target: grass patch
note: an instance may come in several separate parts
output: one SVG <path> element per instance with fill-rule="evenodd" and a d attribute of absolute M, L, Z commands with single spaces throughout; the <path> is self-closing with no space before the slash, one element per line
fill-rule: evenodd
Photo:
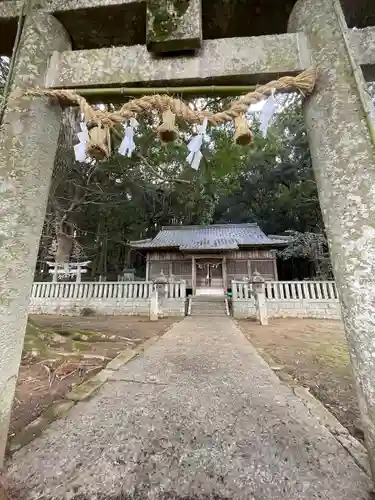
<path fill-rule="evenodd" d="M 282 368 L 277 373 L 280 378 L 285 374 L 291 377 L 301 385 L 309 388 L 314 395 L 322 402 L 355 437 L 363 438 L 359 426 L 359 412 L 348 348 L 341 321 L 298 319 L 279 319 L 271 321 L 268 326 L 261 326 L 245 321 L 238 322 L 241 329 L 258 350 L 268 360 L 276 361 Z"/>

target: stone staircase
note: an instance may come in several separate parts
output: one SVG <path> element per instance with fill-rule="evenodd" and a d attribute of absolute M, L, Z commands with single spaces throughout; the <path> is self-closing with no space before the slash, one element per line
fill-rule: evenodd
<path fill-rule="evenodd" d="M 206 295 L 200 296 L 193 296 L 189 297 L 188 311 L 188 315 L 195 316 L 229 316 L 229 308 L 228 301 L 227 297 L 222 296 Z"/>

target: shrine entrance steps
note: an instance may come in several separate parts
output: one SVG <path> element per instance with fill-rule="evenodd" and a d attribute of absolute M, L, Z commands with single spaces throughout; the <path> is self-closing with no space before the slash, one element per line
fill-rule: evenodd
<path fill-rule="evenodd" d="M 189 297 L 188 316 L 229 316 L 229 306 L 227 297 L 223 295 L 197 295 Z"/>

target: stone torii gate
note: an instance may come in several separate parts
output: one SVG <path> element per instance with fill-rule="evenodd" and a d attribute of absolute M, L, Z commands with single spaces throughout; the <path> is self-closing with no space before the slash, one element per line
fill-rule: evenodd
<path fill-rule="evenodd" d="M 145 0 L 32 0 L 27 11 L 16 70 L 15 87 L 83 88 L 105 86 L 234 84 L 252 84 L 267 81 L 276 76 L 294 75 L 314 65 L 319 73 L 315 93 L 305 104 L 307 130 L 323 215 L 328 235 L 335 276 L 339 292 L 372 471 L 375 477 L 375 172 L 373 107 L 364 88 L 364 78 L 375 80 L 375 6 L 364 0 L 327 0 L 210 0 L 148 0 L 147 9 Z M 3 457 L 11 408 L 20 360 L 27 317 L 27 309 L 60 127 L 61 110 L 43 98 L 18 97 L 8 103 L 0 138 L 0 463 Z M 0 53 L 10 53 L 23 0 L 1 0 L 0 5 Z"/>

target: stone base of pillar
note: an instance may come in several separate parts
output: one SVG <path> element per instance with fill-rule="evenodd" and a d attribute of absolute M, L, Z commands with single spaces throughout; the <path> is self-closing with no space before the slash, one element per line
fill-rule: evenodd
<path fill-rule="evenodd" d="M 159 312 L 158 295 L 156 290 L 155 290 L 151 293 L 150 304 L 150 321 L 157 321 L 159 317 Z"/>

